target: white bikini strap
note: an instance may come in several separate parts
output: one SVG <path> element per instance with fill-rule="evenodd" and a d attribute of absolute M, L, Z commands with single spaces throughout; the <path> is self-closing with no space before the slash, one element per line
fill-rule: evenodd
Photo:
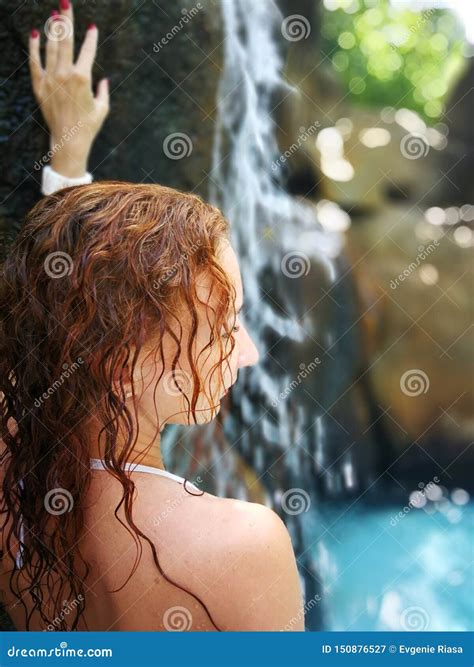
<path fill-rule="evenodd" d="M 123 465 L 125 470 L 131 470 L 134 472 L 141 472 L 164 476 L 179 482 L 180 483 L 184 483 L 187 481 L 189 485 L 193 486 L 196 490 L 200 490 L 191 482 L 182 477 L 163 469 L 156 468 L 142 464 L 138 464 L 127 462 Z M 91 468 L 96 469 L 100 469 L 107 470 L 102 459 L 91 458 L 90 460 Z"/>

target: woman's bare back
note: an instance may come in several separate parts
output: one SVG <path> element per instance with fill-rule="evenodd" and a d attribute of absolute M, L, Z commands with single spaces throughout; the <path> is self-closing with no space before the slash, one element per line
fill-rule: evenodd
<path fill-rule="evenodd" d="M 273 511 L 263 505 L 218 497 L 197 491 L 172 479 L 143 472 L 131 473 L 137 489 L 133 504 L 133 519 L 136 525 L 155 545 L 158 561 L 166 577 L 156 568 L 150 545 L 142 538 L 142 553 L 138 566 L 130 578 L 137 556 L 136 542 L 130 533 L 113 515 L 122 495 L 122 485 L 104 470 L 91 470 L 92 482 L 87 495 L 83 536 L 79 544 L 80 552 L 91 568 L 85 584 L 85 612 L 79 623 L 78 630 L 204 631 L 227 630 L 304 630 L 304 622 L 300 586 L 291 542 L 283 522 Z M 9 590 L 7 561 L 4 556 L 0 578 L 3 601 L 17 629 L 25 629 L 24 611 Z M 80 600 L 65 600 L 64 614 L 73 613 Z M 38 616 L 33 618 L 30 629 L 46 629 Z M 117 515 L 127 524 L 122 507 Z M 28 606 L 28 594 L 23 599 Z"/>

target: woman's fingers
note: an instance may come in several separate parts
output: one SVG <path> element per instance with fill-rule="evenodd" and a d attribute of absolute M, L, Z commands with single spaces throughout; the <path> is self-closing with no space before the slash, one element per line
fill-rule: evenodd
<path fill-rule="evenodd" d="M 74 21 L 72 4 L 66 1 L 61 2 L 61 13 L 55 22 L 54 26 L 56 30 L 58 42 L 57 69 L 59 73 L 68 73 L 73 63 L 74 51 Z"/>
<path fill-rule="evenodd" d="M 29 65 L 34 95 L 38 98 L 41 82 L 44 75 L 44 71 L 41 64 L 40 49 L 40 33 L 35 29 L 30 33 L 29 46 Z"/>
<path fill-rule="evenodd" d="M 98 31 L 96 25 L 91 25 L 86 32 L 75 67 L 76 71 L 92 79 L 92 69 L 97 50 L 98 36 Z"/>
<path fill-rule="evenodd" d="M 55 22 L 56 22 L 55 16 L 59 13 L 54 14 L 54 12 L 45 24 L 45 33 L 47 38 L 46 47 L 46 73 L 48 77 L 54 77 L 56 69 L 58 53 L 58 42 Z"/>

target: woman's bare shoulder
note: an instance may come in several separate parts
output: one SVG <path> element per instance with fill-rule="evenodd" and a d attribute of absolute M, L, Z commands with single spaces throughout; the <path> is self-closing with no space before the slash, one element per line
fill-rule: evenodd
<path fill-rule="evenodd" d="M 214 517 L 214 522 L 211 527 L 215 535 L 216 546 L 221 545 L 223 537 L 230 545 L 235 542 L 241 545 L 248 539 L 250 547 L 262 540 L 289 540 L 288 532 L 284 523 L 277 513 L 269 507 L 260 503 L 244 501 L 231 498 L 223 498 L 207 494 L 206 502 L 210 517 Z M 224 534 L 220 531 L 224 528 Z"/>
<path fill-rule="evenodd" d="M 179 497 L 175 504 L 181 508 L 179 524 L 190 539 L 200 539 L 205 536 L 204 542 L 210 550 L 214 552 L 219 549 L 258 549 L 259 544 L 269 541 L 286 544 L 291 544 L 289 535 L 284 523 L 277 513 L 269 507 L 260 503 L 244 501 L 232 498 L 219 497 L 207 492 L 201 495 L 187 494 L 184 489 L 179 491 Z"/>
<path fill-rule="evenodd" d="M 196 575 L 195 582 L 201 588 L 200 592 L 213 608 L 224 629 L 233 630 L 304 630 L 304 622 L 300 582 L 291 539 L 285 524 L 275 511 L 262 504 L 204 494 L 200 516 L 195 518 L 193 530 L 194 557 L 199 554 L 193 561 Z"/>

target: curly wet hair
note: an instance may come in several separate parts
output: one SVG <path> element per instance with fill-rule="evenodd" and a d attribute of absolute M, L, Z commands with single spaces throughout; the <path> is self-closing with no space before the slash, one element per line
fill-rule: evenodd
<path fill-rule="evenodd" d="M 129 579 L 138 565 L 145 540 L 151 550 L 156 567 L 167 580 L 198 598 L 185 588 L 170 580 L 160 566 L 154 542 L 133 523 L 134 484 L 122 465 L 130 459 L 137 436 L 123 386 L 121 370 L 128 364 L 132 376 L 140 351 L 151 344 L 164 373 L 163 338 L 167 332 L 177 343 L 172 363 L 173 370 L 181 353 L 180 339 L 170 325 L 184 308 L 191 320 L 191 331 L 187 354 L 193 377 L 192 396 L 187 405 L 191 423 L 196 420 L 196 400 L 203 389 L 191 351 L 198 327 L 196 280 L 202 270 L 212 275 L 212 289 L 217 296 L 215 307 L 206 306 L 212 333 L 208 345 L 219 345 L 219 373 L 234 348 L 221 342 L 223 328 L 232 339 L 228 317 L 235 305 L 235 289 L 217 260 L 220 241 L 229 237 L 229 225 L 220 211 L 197 196 L 154 184 L 105 181 L 63 189 L 40 200 L 30 212 L 4 263 L 0 284 L 0 422 L 2 483 L 0 505 L 3 559 L 12 562 L 8 587 L 25 612 L 25 629 L 31 629 L 31 624 L 62 630 L 76 630 L 85 608 L 84 584 L 90 569 L 78 546 L 84 521 L 85 499 L 91 476 L 87 421 L 92 413 L 100 422 L 106 470 L 122 484 L 122 497 L 115 510 L 115 518 L 127 528 L 136 544 L 136 558 Z M 51 511 L 44 499 L 57 488 L 65 490 L 73 510 L 62 513 Z M 73 615 L 63 618 L 63 600 L 80 600 Z M 124 447 L 118 447 L 118 434 L 126 434 Z M 19 548 L 22 568 L 13 565 Z M 122 505 L 127 526 L 117 514 Z M 24 601 L 28 596 L 30 611 Z"/>

